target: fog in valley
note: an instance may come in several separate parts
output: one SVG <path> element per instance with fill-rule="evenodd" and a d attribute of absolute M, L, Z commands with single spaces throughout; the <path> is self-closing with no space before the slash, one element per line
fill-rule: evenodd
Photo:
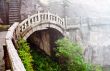
<path fill-rule="evenodd" d="M 48 9 L 48 10 L 61 16 L 65 18 L 66 18 L 67 24 L 72 24 L 77 25 L 75 24 L 80 24 L 80 31 L 78 32 L 72 31 L 68 34 L 71 36 L 72 40 L 77 39 L 77 36 L 80 36 L 81 38 L 80 40 L 83 44 L 85 48 L 85 52 L 84 52 L 86 60 L 95 64 L 100 64 L 106 68 L 108 67 L 109 69 L 110 62 L 109 64 L 110 60 L 110 30 L 109 32 L 110 28 L 110 0 L 41 0 L 41 4 L 42 2 Z M 86 26 L 83 25 L 86 24 Z M 75 34 L 79 33 L 78 34 L 78 35 Z"/>

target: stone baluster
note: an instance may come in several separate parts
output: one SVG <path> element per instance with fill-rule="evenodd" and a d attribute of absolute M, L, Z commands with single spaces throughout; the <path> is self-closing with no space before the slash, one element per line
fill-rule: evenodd
<path fill-rule="evenodd" d="M 55 21 L 55 17 L 54 14 L 52 18 L 53 20 L 54 21 Z"/>
<path fill-rule="evenodd" d="M 50 16 L 50 21 L 52 21 L 52 13 Z"/>
<path fill-rule="evenodd" d="M 43 14 L 40 15 L 41 21 L 43 20 Z"/>
<path fill-rule="evenodd" d="M 40 16 L 41 12 L 40 14 L 40 11 L 38 11 L 38 21 L 40 22 L 41 21 Z"/>
<path fill-rule="evenodd" d="M 21 25 L 21 33 L 23 30 L 23 25 Z"/>
<path fill-rule="evenodd" d="M 51 15 L 51 19 L 53 22 L 54 18 L 53 20 L 53 15 Z"/>
<path fill-rule="evenodd" d="M 58 17 L 58 25 L 60 21 Z"/>
<path fill-rule="evenodd" d="M 58 22 L 58 18 L 56 14 L 56 24 Z"/>
<path fill-rule="evenodd" d="M 27 20 L 26 22 L 27 28 L 29 25 L 28 21 Z"/>
<path fill-rule="evenodd" d="M 32 19 L 32 23 L 31 24 L 35 23 L 34 22 L 34 16 Z"/>
<path fill-rule="evenodd" d="M 27 22 L 24 23 L 25 29 L 27 28 L 26 23 Z"/>
<path fill-rule="evenodd" d="M 23 31 L 25 28 L 25 23 L 23 23 Z"/>
<path fill-rule="evenodd" d="M 52 15 L 52 21 L 54 21 L 54 15 Z"/>
<path fill-rule="evenodd" d="M 28 27 L 26 22 L 24 23 L 26 28 L 27 27 Z"/>
<path fill-rule="evenodd" d="M 64 28 L 64 17 L 62 20 L 62 25 Z"/>
<path fill-rule="evenodd" d="M 30 15 L 28 15 L 28 21 L 29 27 L 31 25 L 30 22 Z"/>
<path fill-rule="evenodd" d="M 60 18 L 60 24 L 62 27 L 62 22 Z"/>
<path fill-rule="evenodd" d="M 38 15 L 37 13 L 37 16 L 35 18 L 35 22 L 39 20 Z"/>
<path fill-rule="evenodd" d="M 57 22 L 57 16 L 55 12 L 55 22 Z"/>
<path fill-rule="evenodd" d="M 41 20 L 40 15 L 42 14 L 38 13 L 38 19 L 39 23 Z"/>
<path fill-rule="evenodd" d="M 50 18 L 50 14 L 48 10 L 47 15 L 48 15 L 47 19 L 49 22 Z"/>
<path fill-rule="evenodd" d="M 49 21 L 51 21 L 51 13 L 49 16 Z"/>
<path fill-rule="evenodd" d="M 48 21 L 48 13 L 46 13 L 46 21 Z"/>
<path fill-rule="evenodd" d="M 43 22 L 45 19 L 45 14 L 42 14 Z"/>
<path fill-rule="evenodd" d="M 35 23 L 35 17 L 33 17 L 33 23 Z"/>
<path fill-rule="evenodd" d="M 45 20 L 47 20 L 46 17 L 47 19 L 47 14 L 45 12 Z"/>
<path fill-rule="evenodd" d="M 43 15 L 43 19 L 45 22 L 45 12 Z"/>

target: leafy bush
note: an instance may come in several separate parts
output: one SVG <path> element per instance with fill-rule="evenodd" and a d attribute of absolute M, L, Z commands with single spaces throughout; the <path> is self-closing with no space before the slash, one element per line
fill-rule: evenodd
<path fill-rule="evenodd" d="M 18 41 L 19 48 L 20 47 L 18 51 L 20 57 L 26 69 L 26 71 L 62 71 L 59 69 L 61 69 L 58 63 L 54 61 L 52 61 L 50 57 L 41 52 L 38 52 L 36 49 L 32 48 L 31 50 L 28 44 L 25 40 L 21 39 Z"/>
<path fill-rule="evenodd" d="M 40 52 L 36 51 L 36 49 L 32 49 L 32 52 L 31 53 L 33 57 L 34 63 L 33 61 L 34 70 L 37 71 L 61 71 L 61 69 L 58 63 L 53 61 L 52 61 L 50 57 Z"/>
<path fill-rule="evenodd" d="M 26 69 L 26 71 L 34 71 L 32 65 L 33 60 L 31 55 L 30 52 L 30 48 L 28 44 L 25 40 L 21 39 L 18 41 L 18 43 L 19 47 L 18 52 L 21 59 Z"/>
<path fill-rule="evenodd" d="M 59 57 L 59 61 L 61 64 L 63 71 L 94 71 L 98 70 L 96 71 L 101 71 L 101 69 L 97 69 L 96 67 L 96 70 L 94 70 L 94 66 L 90 64 L 85 63 L 83 56 L 82 50 L 80 46 L 78 46 L 78 44 L 70 42 L 68 39 L 64 38 L 63 39 L 59 39 L 56 43 L 57 46 L 56 53 L 57 51 L 56 56 Z"/>
<path fill-rule="evenodd" d="M 41 52 L 40 52 L 33 48 L 34 49 L 30 49 L 29 45 L 28 44 L 25 40 L 21 39 L 18 42 L 19 47 L 20 47 L 18 51 L 20 57 L 26 69 L 26 71 L 102 71 L 100 67 L 101 66 L 94 66 L 90 64 L 85 63 L 83 58 L 82 49 L 76 44 L 71 43 L 68 39 L 64 38 L 65 39 L 61 39 L 56 42 L 57 46 L 56 53 L 57 51 L 56 55 L 59 59 L 59 63 L 56 62 L 52 60 L 51 59 L 50 57 Z"/>

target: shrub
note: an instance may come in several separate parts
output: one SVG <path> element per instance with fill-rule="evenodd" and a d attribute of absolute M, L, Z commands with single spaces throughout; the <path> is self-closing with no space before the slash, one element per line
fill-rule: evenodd
<path fill-rule="evenodd" d="M 31 53 L 33 57 L 34 63 L 33 61 L 34 70 L 37 71 L 62 71 L 59 69 L 61 69 L 58 63 L 54 61 L 52 61 L 50 57 L 40 52 L 36 51 L 36 49 L 32 49 L 32 52 Z"/>
<path fill-rule="evenodd" d="M 54 61 L 52 61 L 50 57 L 41 52 L 39 52 L 35 49 L 34 48 L 30 49 L 29 45 L 25 40 L 21 39 L 18 41 L 18 43 L 19 47 L 18 52 L 21 59 L 26 69 L 26 71 L 60 71 L 61 69 L 58 63 Z"/>
<path fill-rule="evenodd" d="M 28 44 L 25 40 L 21 39 L 18 41 L 18 43 L 19 47 L 18 52 L 21 59 L 26 69 L 26 71 L 34 71 L 32 65 L 33 60 L 31 55 L 30 52 L 30 48 Z"/>
<path fill-rule="evenodd" d="M 60 39 L 56 41 L 57 48 L 56 49 L 56 53 L 57 51 L 56 56 L 59 57 L 59 61 L 61 64 L 63 71 L 101 71 L 101 69 L 97 69 L 96 67 L 96 70 L 92 64 L 89 64 L 85 63 L 83 56 L 83 53 L 81 48 L 78 44 L 74 43 L 73 43 L 67 39 L 65 38 L 61 39 Z"/>

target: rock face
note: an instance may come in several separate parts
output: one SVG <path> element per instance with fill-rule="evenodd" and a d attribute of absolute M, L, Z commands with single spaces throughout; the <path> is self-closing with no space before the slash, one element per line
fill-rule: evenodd
<path fill-rule="evenodd" d="M 42 50 L 48 55 L 54 55 L 54 52 L 52 52 L 56 46 L 55 43 L 55 41 L 59 39 L 60 38 L 64 37 L 63 36 L 61 33 L 54 29 L 46 29 L 48 30 L 44 30 L 38 31 L 32 34 L 27 40 L 28 42 L 35 45 L 34 47 L 36 48 L 40 48 Z"/>
<path fill-rule="evenodd" d="M 29 38 L 30 38 L 29 42 L 35 44 L 36 46 L 34 47 L 39 48 L 45 52 L 46 54 L 51 55 L 50 49 L 51 51 L 50 46 L 50 39 L 49 32 L 47 31 L 43 31 L 41 32 L 36 32 L 32 34 Z"/>
<path fill-rule="evenodd" d="M 41 4 L 39 0 L 21 0 L 21 13 L 20 11 L 21 16 L 21 20 L 22 20 L 28 17 L 28 15 L 32 15 L 37 13 L 37 11 L 42 11 L 46 9 L 46 7 L 42 4 Z"/>
<path fill-rule="evenodd" d="M 110 32 L 107 32 L 107 28 L 109 26 L 109 25 L 106 27 L 107 26 L 101 26 L 106 28 L 106 29 L 100 27 L 94 28 L 93 26 L 93 29 L 88 32 L 90 32 L 90 36 L 87 43 L 88 46 L 87 47 L 85 50 L 85 59 L 90 62 L 96 64 L 100 64 L 102 67 L 103 65 L 104 71 L 109 71 L 110 69 L 110 62 L 109 64 L 110 58 L 110 42 L 109 44 L 110 40 L 110 37 L 109 39 L 110 35 Z"/>

